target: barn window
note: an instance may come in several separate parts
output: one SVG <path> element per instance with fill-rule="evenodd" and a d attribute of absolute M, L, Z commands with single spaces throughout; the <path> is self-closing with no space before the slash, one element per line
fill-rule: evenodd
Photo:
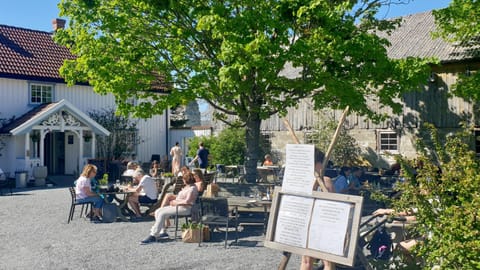
<path fill-rule="evenodd" d="M 379 131 L 378 142 L 378 149 L 381 151 L 397 152 L 399 149 L 399 140 L 397 132 L 393 131 Z"/>

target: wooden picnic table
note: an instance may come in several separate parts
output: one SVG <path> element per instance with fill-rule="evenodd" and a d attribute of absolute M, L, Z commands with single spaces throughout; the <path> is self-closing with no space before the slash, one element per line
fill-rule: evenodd
<path fill-rule="evenodd" d="M 264 233 L 266 233 L 270 209 L 272 202 L 271 200 L 257 200 L 253 198 L 248 197 L 236 196 L 227 197 L 228 201 L 230 207 L 236 207 L 239 213 L 239 226 L 263 226 Z M 260 215 L 261 217 L 257 216 Z"/>

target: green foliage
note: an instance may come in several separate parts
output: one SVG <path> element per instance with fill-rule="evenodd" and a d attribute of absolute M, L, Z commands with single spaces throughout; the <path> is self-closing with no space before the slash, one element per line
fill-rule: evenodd
<path fill-rule="evenodd" d="M 342 166 L 351 166 L 357 163 L 360 156 L 361 150 L 357 144 L 356 140 L 349 134 L 346 128 L 342 127 L 337 141 L 334 148 L 330 159 L 335 165 Z M 333 136 L 337 127 L 338 123 L 331 119 L 321 119 L 313 130 L 309 135 L 308 140 L 314 142 L 317 147 L 323 151 L 326 152 L 331 142 Z M 319 116 L 322 114 L 318 114 Z"/>
<path fill-rule="evenodd" d="M 66 61 L 60 71 L 67 83 L 88 82 L 100 94 L 112 93 L 118 104 L 118 110 L 125 115 L 132 113 L 134 117 L 146 117 L 163 113 L 166 108 L 198 98 L 204 99 L 217 110 L 217 115 L 235 116 L 246 128 L 247 181 L 255 181 L 256 163 L 259 157 L 258 138 L 261 121 L 275 114 L 284 115 L 303 98 L 312 97 L 315 108 L 344 108 L 348 105 L 352 111 L 378 119 L 382 117 L 369 108 L 366 101 L 375 99 L 399 112 L 402 108 L 397 101 L 403 92 L 418 89 L 419 83 L 425 81 L 429 73 L 427 62 L 412 58 L 400 60 L 387 57 L 388 40 L 378 37 L 374 32 L 392 30 L 397 22 L 376 19 L 374 15 L 383 1 L 373 0 L 362 1 L 362 5 L 355 5 L 356 1 L 299 1 L 293 0 L 233 1 L 194 1 L 190 0 L 168 1 L 137 0 L 62 0 L 59 5 L 60 15 L 68 19 L 69 27 L 55 33 L 55 41 L 68 47 L 78 58 Z M 286 66 L 292 66 L 299 72 L 293 76 L 279 76 Z M 158 85 L 170 87 L 169 95 L 159 95 L 157 91 L 151 91 Z M 136 97 L 138 102 L 134 105 L 127 102 L 129 97 Z"/>
<path fill-rule="evenodd" d="M 417 209 L 416 215 L 418 223 L 415 229 L 419 235 L 425 236 L 425 240 L 417 246 L 414 252 L 425 260 L 425 269 L 430 269 L 435 265 L 439 265 L 443 269 L 480 269 L 480 162 L 468 145 L 472 139 L 472 132 L 466 129 L 461 132 L 441 139 L 433 126 L 429 126 L 430 134 L 429 140 L 422 144 L 425 149 L 414 165 L 412 161 L 400 160 L 404 169 L 407 181 L 400 187 L 402 191 L 401 201 L 395 203 L 398 209 Z M 412 169 L 415 165 L 417 174 L 415 178 Z"/>
<path fill-rule="evenodd" d="M 190 145 L 189 152 L 189 156 L 195 156 L 198 149 L 197 147 L 199 142 L 203 140 L 205 147 L 210 151 L 210 164 L 244 164 L 245 148 L 245 130 L 238 128 L 228 128 L 221 131 L 218 136 L 204 137 L 195 137 L 190 139 L 189 144 Z"/>
<path fill-rule="evenodd" d="M 189 229 L 201 229 L 205 226 L 204 225 L 199 223 L 193 222 L 190 222 L 182 224 L 182 228 L 181 226 L 182 231 Z"/>
<path fill-rule="evenodd" d="M 204 136 L 200 137 L 194 137 L 189 140 L 189 146 L 190 144 L 188 155 L 194 157 L 198 149 L 197 147 L 199 142 L 204 142 L 205 147 L 210 151 L 210 165 L 219 164 L 229 165 L 234 164 L 244 164 L 245 160 L 246 147 L 244 138 L 245 138 L 245 128 L 226 128 L 220 132 L 217 136 L 212 136 L 208 137 Z M 259 152 L 263 155 L 270 152 L 271 145 L 266 141 L 262 139 L 259 146 Z"/>
<path fill-rule="evenodd" d="M 108 177 L 109 177 L 107 173 L 105 173 L 105 175 L 104 173 L 102 177 L 99 181 L 99 184 L 103 185 L 107 185 L 108 183 Z"/>
<path fill-rule="evenodd" d="M 117 159 L 121 157 L 126 153 L 134 152 L 136 146 L 139 142 L 140 139 L 136 136 L 137 127 L 137 121 L 133 121 L 128 118 L 123 117 L 116 114 L 114 108 L 108 108 L 106 109 L 89 111 L 89 116 L 98 123 L 111 132 L 111 134 L 107 137 L 97 137 L 97 158 Z"/>

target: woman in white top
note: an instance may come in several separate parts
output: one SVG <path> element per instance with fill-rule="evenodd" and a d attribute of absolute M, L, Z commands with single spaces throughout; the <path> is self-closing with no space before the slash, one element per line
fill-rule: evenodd
<path fill-rule="evenodd" d="M 170 155 L 172 156 L 172 174 L 177 175 L 177 174 L 180 170 L 182 153 L 182 150 L 179 145 L 179 142 L 176 142 L 175 146 L 172 147 L 170 151 Z"/>
<path fill-rule="evenodd" d="M 77 202 L 93 202 L 93 215 L 92 222 L 100 222 L 101 215 L 101 211 L 103 204 L 104 200 L 94 192 L 92 191 L 91 184 L 91 179 L 94 178 L 97 172 L 97 166 L 90 164 L 85 165 L 81 175 L 76 181 L 75 186 L 75 190 Z"/>

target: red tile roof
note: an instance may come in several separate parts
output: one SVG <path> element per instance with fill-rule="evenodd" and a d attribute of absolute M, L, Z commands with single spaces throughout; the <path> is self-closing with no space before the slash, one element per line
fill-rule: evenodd
<path fill-rule="evenodd" d="M 55 43 L 52 38 L 52 33 L 21 28 L 3 25 L 0 25 L 0 77 L 16 78 L 34 80 L 64 82 L 63 78 L 59 75 L 59 68 L 62 66 L 64 59 L 73 59 L 74 57 L 67 48 Z"/>

